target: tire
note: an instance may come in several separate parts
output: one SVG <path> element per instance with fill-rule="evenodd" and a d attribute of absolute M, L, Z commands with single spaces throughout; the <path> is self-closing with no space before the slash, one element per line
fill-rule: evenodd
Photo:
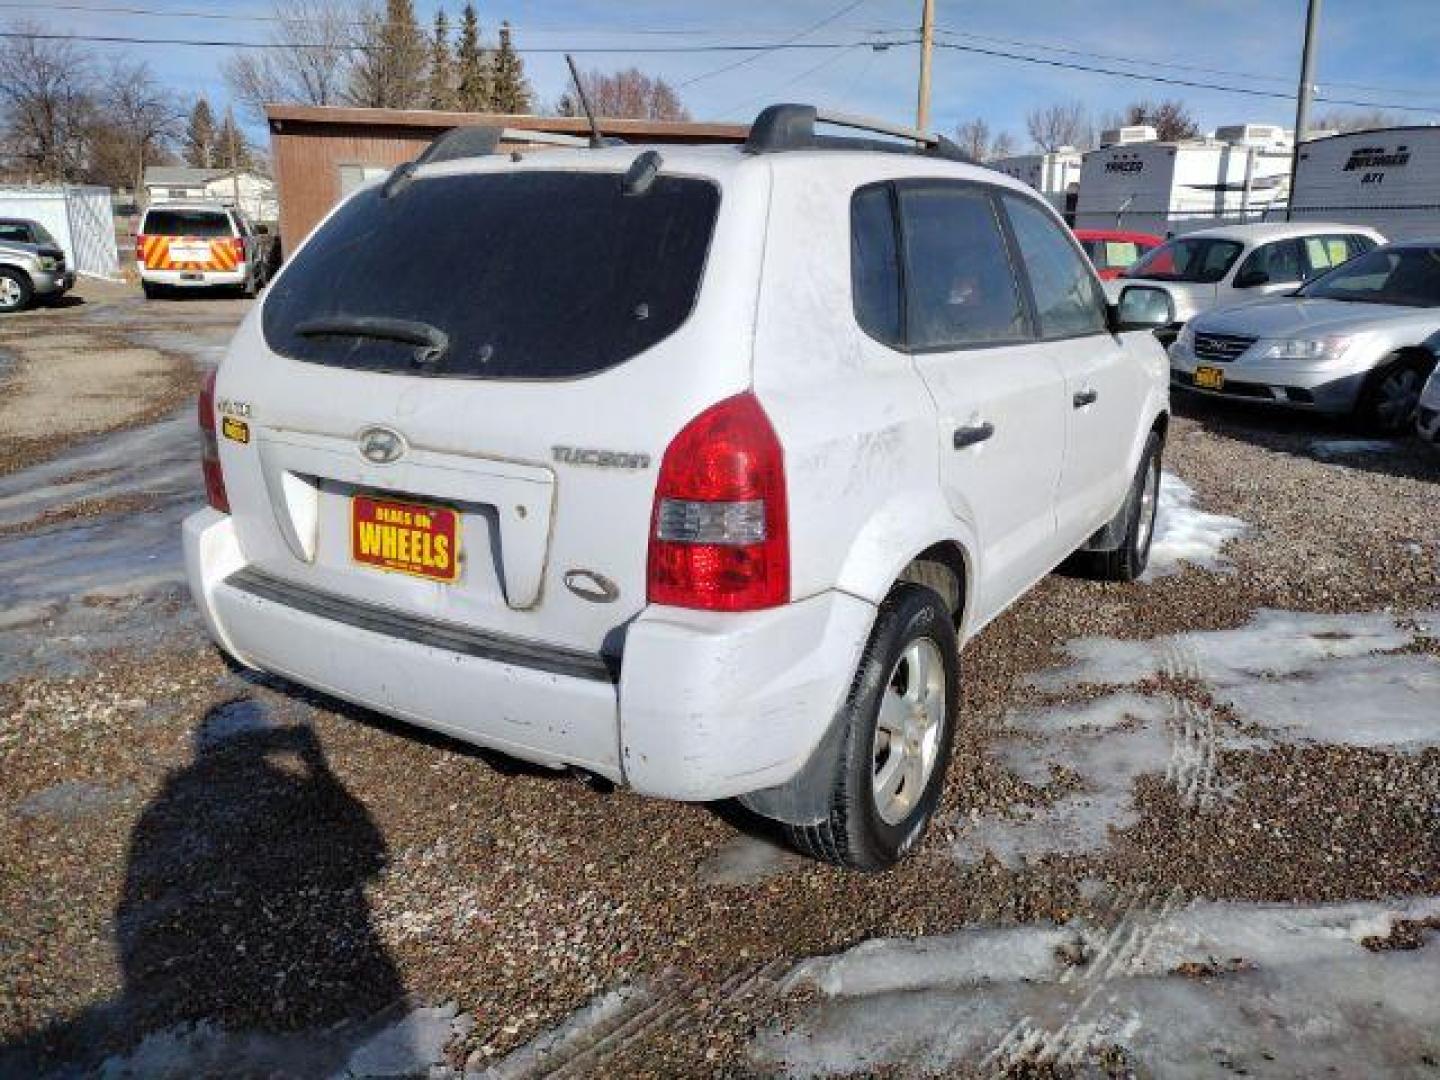
<path fill-rule="evenodd" d="M 30 305 L 34 296 L 32 284 L 28 276 L 21 271 L 8 268 L 0 268 L 0 313 L 12 313 L 22 311 Z"/>
<path fill-rule="evenodd" d="M 1357 404 L 1356 418 L 1360 426 L 1369 432 L 1381 435 L 1393 436 L 1407 433 L 1411 428 L 1425 382 L 1434 365 L 1418 359 L 1401 358 L 1389 363 L 1375 371 L 1367 381 Z"/>
<path fill-rule="evenodd" d="M 935 591 L 915 583 L 900 582 L 882 605 L 840 715 L 847 728 L 830 790 L 828 819 L 816 825 L 784 827 L 790 843 L 804 854 L 854 870 L 879 871 L 896 864 L 919 840 L 939 803 L 951 754 L 958 713 L 959 662 L 956 632 L 944 600 Z"/>
<path fill-rule="evenodd" d="M 1119 546 L 1111 551 L 1081 551 L 1072 556 L 1071 563 L 1084 576 L 1097 580 L 1119 582 L 1133 581 L 1141 575 L 1147 567 L 1154 535 L 1163 449 L 1163 440 L 1158 432 L 1152 432 L 1148 439 L 1128 497 L 1121 513 L 1126 515 L 1124 536 Z"/>

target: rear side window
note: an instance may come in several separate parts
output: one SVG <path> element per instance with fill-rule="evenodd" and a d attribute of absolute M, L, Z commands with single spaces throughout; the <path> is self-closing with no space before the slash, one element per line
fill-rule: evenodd
<path fill-rule="evenodd" d="M 228 216 L 222 212 L 187 209 L 152 209 L 147 212 L 141 231 L 145 235 L 194 237 L 205 238 L 229 237 L 233 234 Z"/>
<path fill-rule="evenodd" d="M 477 378 L 548 379 L 589 375 L 623 362 L 666 338 L 686 320 L 696 300 L 720 200 L 719 190 L 709 181 L 661 175 L 644 194 L 626 195 L 617 173 L 525 171 L 417 179 L 387 198 L 379 186 L 362 191 L 341 207 L 305 246 L 271 288 L 263 312 L 263 331 L 271 349 L 298 360 L 359 369 Z M 403 323 L 401 336 L 443 337 L 446 343 L 438 358 L 418 369 L 416 340 L 397 340 L 385 326 Z"/>
<path fill-rule="evenodd" d="M 898 246 L 890 185 L 878 184 L 858 190 L 851 200 L 851 271 L 853 304 L 857 322 L 867 334 L 885 344 L 898 347 L 903 343 L 901 288 Z"/>
<path fill-rule="evenodd" d="M 908 346 L 917 350 L 953 349 L 1026 340 L 1030 336 L 1025 311 L 994 202 L 984 188 L 969 185 L 922 181 L 898 186 L 900 214 L 905 240 L 906 321 Z"/>
<path fill-rule="evenodd" d="M 1037 205 L 1026 199 L 1004 194 L 1002 198 L 1012 226 L 1031 288 L 1041 336 L 1045 338 L 1063 338 L 1105 332 L 1106 324 L 1103 300 L 1090 270 L 1062 227 Z"/>
<path fill-rule="evenodd" d="M 1301 246 L 1297 240 L 1285 240 L 1260 246 L 1248 256 L 1236 274 L 1235 283 L 1240 287 L 1242 277 L 1253 281 L 1259 274 L 1264 276 L 1255 283 L 1268 283 L 1273 284 L 1299 282 L 1305 277 L 1302 261 Z"/>

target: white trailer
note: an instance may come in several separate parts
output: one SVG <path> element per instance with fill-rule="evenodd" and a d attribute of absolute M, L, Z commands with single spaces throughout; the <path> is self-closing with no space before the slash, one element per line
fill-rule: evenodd
<path fill-rule="evenodd" d="M 1044 196 L 1067 221 L 1072 220 L 1079 185 L 1083 156 L 1077 149 L 1063 148 L 1053 152 L 1012 156 L 987 162 L 987 166 L 1029 185 Z"/>
<path fill-rule="evenodd" d="M 0 217 L 22 218 L 39 222 L 52 234 L 66 255 L 67 265 L 78 273 L 94 277 L 118 277 L 119 261 L 110 188 L 96 186 L 64 185 L 0 185 Z"/>
<path fill-rule="evenodd" d="M 1177 142 L 1131 141 L 1103 147 L 1084 155 L 1077 200 L 1075 228 L 1118 228 L 1164 235 L 1229 223 L 1262 220 L 1287 198 L 1291 156 L 1283 142 L 1274 141 L 1274 130 L 1262 134 L 1249 130 L 1262 125 L 1246 125 L 1220 130 L 1234 132 L 1249 142 L 1248 146 L 1212 138 Z"/>
<path fill-rule="evenodd" d="M 1322 220 L 1373 226 L 1390 239 L 1440 238 L 1440 127 L 1400 127 L 1354 132 L 1306 141 L 1299 149 L 1292 214 L 1295 221 Z"/>

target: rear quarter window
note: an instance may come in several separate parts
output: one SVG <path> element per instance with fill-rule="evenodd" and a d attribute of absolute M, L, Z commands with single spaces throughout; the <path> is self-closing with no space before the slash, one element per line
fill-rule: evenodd
<path fill-rule="evenodd" d="M 720 190 L 708 180 L 660 175 L 644 194 L 624 194 L 619 172 L 524 171 L 421 178 L 386 198 L 381 185 L 365 189 L 343 205 L 303 247 L 266 296 L 262 324 L 269 347 L 288 358 L 325 365 L 401 373 L 413 372 L 416 348 L 403 342 L 332 330 L 359 320 L 397 320 L 439 331 L 449 341 L 441 358 L 423 372 L 440 377 L 550 379 L 590 375 L 621 363 L 667 338 L 687 320 L 697 298 L 720 201 Z"/>

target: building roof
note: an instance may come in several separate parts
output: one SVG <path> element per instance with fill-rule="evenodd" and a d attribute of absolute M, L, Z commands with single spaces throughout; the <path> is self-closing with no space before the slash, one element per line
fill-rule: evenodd
<path fill-rule="evenodd" d="M 232 174 L 232 170 L 217 168 L 197 168 L 185 166 L 149 166 L 145 169 L 144 182 L 146 186 L 156 185 L 187 186 L 201 185 L 228 177 Z M 252 170 L 242 169 L 238 171 L 241 176 L 252 175 L 261 180 L 268 180 Z"/>
<path fill-rule="evenodd" d="M 271 132 L 310 131 L 364 127 L 391 129 L 427 130 L 436 134 L 460 126 L 495 126 L 579 135 L 589 134 L 588 121 L 582 117 L 558 117 L 523 114 L 496 114 L 426 110 L 407 110 L 268 104 L 265 109 Z M 602 133 L 636 142 L 705 142 L 734 143 L 743 142 L 749 131 L 749 124 L 602 118 L 598 120 Z"/>

